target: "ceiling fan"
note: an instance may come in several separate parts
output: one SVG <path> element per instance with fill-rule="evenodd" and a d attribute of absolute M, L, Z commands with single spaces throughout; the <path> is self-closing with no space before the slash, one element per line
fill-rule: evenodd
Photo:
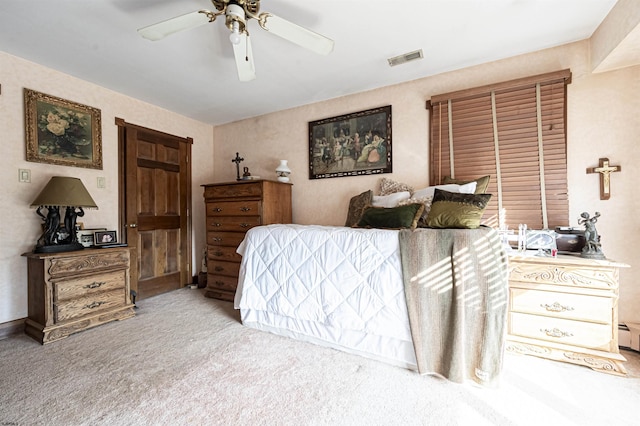
<path fill-rule="evenodd" d="M 329 54 L 333 49 L 334 43 L 331 39 L 266 12 L 260 13 L 260 0 L 211 0 L 217 11 L 201 10 L 192 12 L 141 28 L 137 30 L 142 37 L 154 41 L 159 40 L 174 33 L 196 27 L 216 20 L 218 16 L 225 15 L 225 24 L 231 32 L 229 38 L 232 44 L 238 73 L 239 81 L 249 81 L 255 79 L 255 70 L 247 25 L 248 19 L 255 19 L 259 24 L 261 28 L 309 50 L 324 55 Z"/>

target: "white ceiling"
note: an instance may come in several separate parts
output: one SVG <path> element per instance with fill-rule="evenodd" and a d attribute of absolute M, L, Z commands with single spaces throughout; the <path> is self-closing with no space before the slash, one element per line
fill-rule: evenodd
<path fill-rule="evenodd" d="M 424 77 L 473 65 L 589 38 L 614 5 L 616 0 L 263 0 L 260 9 L 332 38 L 335 42 L 334 51 L 327 56 L 317 55 L 262 30 L 255 21 L 248 22 L 257 77 L 251 82 L 239 82 L 227 30 L 222 19 L 154 42 L 139 37 L 135 29 L 186 13 L 202 9 L 216 10 L 209 0 L 1 0 L 0 5 L 0 50 L 198 120 L 215 125 Z M 424 59 L 392 68 L 386 59 L 418 49 L 424 50 Z"/>

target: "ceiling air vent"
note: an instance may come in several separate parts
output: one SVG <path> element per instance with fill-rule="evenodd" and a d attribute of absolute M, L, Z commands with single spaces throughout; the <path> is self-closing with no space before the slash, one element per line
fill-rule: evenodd
<path fill-rule="evenodd" d="M 388 59 L 389 66 L 394 66 L 406 63 L 414 60 L 423 59 L 423 54 L 422 49 L 407 53 Z"/>

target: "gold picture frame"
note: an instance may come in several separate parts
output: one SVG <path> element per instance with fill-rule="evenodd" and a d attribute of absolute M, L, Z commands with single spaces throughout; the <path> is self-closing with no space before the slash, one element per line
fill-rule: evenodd
<path fill-rule="evenodd" d="M 26 140 L 26 161 L 68 166 L 102 169 L 101 116 L 101 110 L 96 108 L 24 88 Z"/>

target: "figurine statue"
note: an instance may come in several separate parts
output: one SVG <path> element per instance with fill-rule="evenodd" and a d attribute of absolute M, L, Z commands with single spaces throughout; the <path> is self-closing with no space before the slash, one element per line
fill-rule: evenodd
<path fill-rule="evenodd" d="M 244 167 L 243 170 L 243 179 L 245 179 L 245 180 L 250 178 L 251 174 L 248 167 Z"/>
<path fill-rule="evenodd" d="M 580 220 L 579 218 L 578 223 L 585 226 L 584 236 L 585 238 L 585 245 L 582 250 L 581 257 L 595 259 L 606 259 L 601 249 L 600 237 L 596 229 L 595 224 L 600 216 L 599 211 L 592 217 L 586 212 L 582 212 Z"/>

